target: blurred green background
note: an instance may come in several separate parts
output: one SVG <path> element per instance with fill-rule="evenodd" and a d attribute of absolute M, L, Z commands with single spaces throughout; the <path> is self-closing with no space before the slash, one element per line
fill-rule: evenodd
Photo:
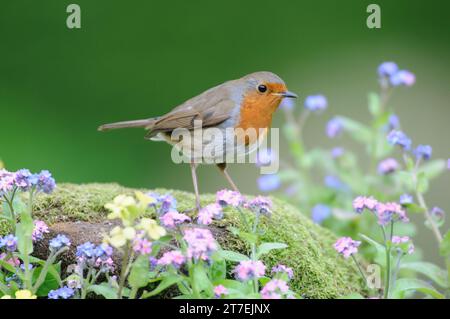
<path fill-rule="evenodd" d="M 0 2 L 0 156 L 10 170 L 26 167 L 32 170 L 50 169 L 59 182 L 115 182 L 134 187 L 164 187 L 191 190 L 190 172 L 187 166 L 173 164 L 170 159 L 170 147 L 164 144 L 145 141 L 141 130 L 129 130 L 101 133 L 96 131 L 97 126 L 107 122 L 156 116 L 214 85 L 258 70 L 270 70 L 282 76 L 292 90 L 303 96 L 321 92 L 329 98 L 329 109 L 321 116 L 312 117 L 305 129 L 306 141 L 309 146 L 331 147 L 336 141 L 327 140 L 324 131 L 325 122 L 336 114 L 343 114 L 363 121 L 369 119 L 366 105 L 367 93 L 377 88 L 376 67 L 381 61 L 392 60 L 417 75 L 417 83 L 411 88 L 398 90 L 392 100 L 405 130 L 416 143 L 430 143 L 434 149 L 434 157 L 450 158 L 449 95 L 450 1 L 376 1 L 382 10 L 382 28 L 377 30 L 366 28 L 366 7 L 371 1 L 356 0 L 330 1 L 144 1 L 68 0 L 25 1 L 17 0 Z M 231 172 L 243 192 L 256 193 L 258 170 L 250 165 L 231 166 Z M 448 173 L 433 183 L 427 202 L 450 211 L 449 187 L 450 177 Z M 226 185 L 214 167 L 202 167 L 199 172 L 201 190 L 212 192 Z M 80 4 L 82 13 L 82 29 L 69 30 L 66 26 L 66 6 L 73 2 Z M 420 230 L 421 246 L 434 240 L 428 231 Z M 278 127 L 282 124 L 283 116 L 278 113 L 273 126 Z M 426 253 L 436 259 L 435 252 Z"/>

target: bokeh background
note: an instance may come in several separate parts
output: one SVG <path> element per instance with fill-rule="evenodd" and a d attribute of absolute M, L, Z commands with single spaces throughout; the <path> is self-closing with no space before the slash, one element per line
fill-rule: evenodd
<path fill-rule="evenodd" d="M 326 139 L 324 124 L 335 114 L 347 115 L 362 121 L 368 120 L 367 93 L 377 89 L 376 68 L 381 61 L 392 60 L 417 75 L 417 83 L 411 88 L 398 89 L 392 100 L 405 130 L 415 142 L 432 144 L 435 158 L 450 158 L 450 103 L 450 41 L 449 1 L 378 0 L 382 13 L 382 29 L 366 28 L 366 7 L 371 1 L 357 0 L 331 1 L 235 1 L 128 1 L 86 0 L 68 1 L 56 0 L 26 1 L 18 0 L 0 2 L 0 156 L 10 170 L 26 167 L 32 170 L 50 169 L 59 182 L 115 182 L 134 187 L 161 187 L 191 190 L 191 181 L 188 167 L 171 163 L 169 145 L 144 141 L 142 131 L 130 130 L 101 133 L 95 131 L 98 125 L 108 122 L 149 117 L 164 113 L 185 100 L 216 84 L 259 70 L 270 70 L 282 76 L 292 90 L 304 97 L 309 94 L 322 93 L 329 99 L 329 109 L 323 115 L 313 117 L 305 128 L 306 143 L 310 146 L 330 147 L 337 142 Z M 257 193 L 256 182 L 259 171 L 250 165 L 231 165 L 231 173 L 245 193 Z M 450 211 L 449 185 L 450 173 L 446 174 L 433 183 L 427 202 Z M 214 167 L 202 167 L 199 171 L 201 191 L 213 192 L 226 185 Z M 66 6 L 73 2 L 80 4 L 82 12 L 82 28 L 71 30 L 66 27 Z M 421 247 L 435 247 L 430 232 L 424 229 L 418 232 Z M 438 260 L 434 249 L 424 250 L 427 257 Z M 283 123 L 283 115 L 278 113 L 273 126 L 278 127 Z"/>

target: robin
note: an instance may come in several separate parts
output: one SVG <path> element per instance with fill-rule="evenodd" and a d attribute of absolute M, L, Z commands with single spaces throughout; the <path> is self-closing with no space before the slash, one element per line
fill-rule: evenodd
<path fill-rule="evenodd" d="M 145 139 L 165 141 L 172 145 L 177 145 L 189 159 L 196 198 L 196 209 L 200 210 L 200 204 L 196 170 L 198 164 L 204 162 L 204 152 L 199 154 L 196 145 L 200 145 L 200 149 L 207 145 L 213 148 L 208 163 L 214 162 L 234 190 L 239 191 L 226 169 L 228 154 L 231 150 L 238 153 L 249 153 L 254 151 L 271 126 L 272 117 L 283 98 L 297 98 L 296 94 L 288 91 L 285 82 L 274 73 L 262 71 L 249 74 L 239 79 L 229 81 L 214 87 L 188 100 L 164 115 L 146 119 L 120 122 L 102 125 L 97 130 L 104 131 L 123 128 L 143 128 L 148 131 Z M 189 142 L 185 135 L 181 139 L 175 132 L 181 130 L 188 131 L 193 139 Z M 194 137 L 196 128 L 202 129 L 204 134 L 200 134 L 200 141 Z M 234 136 L 225 133 L 231 129 L 235 132 Z M 236 142 L 236 135 L 241 137 L 240 142 Z M 206 134 L 215 129 L 215 134 Z M 247 132 L 254 131 L 253 135 Z"/>

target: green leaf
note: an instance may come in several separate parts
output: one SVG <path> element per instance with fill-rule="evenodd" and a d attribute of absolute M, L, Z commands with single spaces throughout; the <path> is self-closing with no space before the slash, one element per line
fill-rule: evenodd
<path fill-rule="evenodd" d="M 413 271 L 421 274 L 429 278 L 441 287 L 444 288 L 447 286 L 447 279 L 446 272 L 438 266 L 428 262 L 409 262 L 405 263 L 402 263 L 400 269 L 405 270 Z"/>
<path fill-rule="evenodd" d="M 429 180 L 430 179 L 434 179 L 434 178 L 439 176 L 440 175 L 445 171 L 446 167 L 446 163 L 445 161 L 440 159 L 441 160 L 435 160 L 428 162 L 424 164 L 420 167 L 419 172 L 423 172 Z"/>
<path fill-rule="evenodd" d="M 192 284 L 195 291 L 199 292 L 208 291 L 212 293 L 213 286 L 211 282 L 208 277 L 206 270 L 202 262 L 198 262 L 200 263 L 195 264 L 192 270 L 192 274 L 193 280 Z"/>
<path fill-rule="evenodd" d="M 217 259 L 219 260 L 214 260 L 212 266 L 211 264 L 210 270 L 211 276 L 213 281 L 224 279 L 226 278 L 227 271 L 226 266 L 226 261 L 223 259 Z"/>
<path fill-rule="evenodd" d="M 257 252 L 256 257 L 258 258 L 265 254 L 269 253 L 271 250 L 278 249 L 283 249 L 288 247 L 289 246 L 283 243 L 263 243 L 257 248 Z"/>
<path fill-rule="evenodd" d="M 445 257 L 449 257 L 450 255 L 450 230 L 444 235 L 443 239 L 440 244 L 440 255 Z"/>
<path fill-rule="evenodd" d="M 386 265 L 386 260 L 385 262 L 386 256 L 386 251 L 385 247 L 369 237 L 363 234 L 360 234 L 360 237 L 364 239 L 366 241 L 372 246 L 376 249 L 377 255 L 375 260 L 376 262 L 377 263 L 383 267 L 387 266 Z"/>
<path fill-rule="evenodd" d="M 14 266 L 13 266 L 3 259 L 0 259 L 0 268 L 3 268 L 12 273 L 16 273 L 16 270 Z"/>
<path fill-rule="evenodd" d="M 249 260 L 250 260 L 249 257 L 237 252 L 232 251 L 228 250 L 220 250 L 219 252 L 218 250 L 218 255 L 224 259 L 229 261 L 238 262 Z"/>
<path fill-rule="evenodd" d="M 404 294 L 408 291 L 417 291 L 433 297 L 439 299 L 443 299 L 444 295 L 439 292 L 432 286 L 426 282 L 418 279 L 408 278 L 402 278 L 397 280 L 396 284 L 392 292 L 391 297 L 396 299 L 400 299 L 404 297 Z"/>
<path fill-rule="evenodd" d="M 381 109 L 380 104 L 380 100 L 379 95 L 373 92 L 370 92 L 368 96 L 368 105 L 370 113 L 375 117 L 378 117 L 380 114 Z"/>
<path fill-rule="evenodd" d="M 364 144 L 368 144 L 371 143 L 372 139 L 372 135 L 370 130 L 368 127 L 361 123 L 353 120 L 349 118 L 341 116 L 336 117 L 340 120 L 345 131 L 346 131 L 350 134 L 353 139 Z"/>
<path fill-rule="evenodd" d="M 116 299 L 117 297 L 117 293 L 115 289 L 110 286 L 106 283 L 104 283 L 97 285 L 93 285 L 89 286 L 87 290 L 90 292 L 94 292 L 95 294 L 100 295 L 107 299 Z"/>
<path fill-rule="evenodd" d="M 174 275 L 164 276 L 163 278 L 158 286 L 153 290 L 149 292 L 144 292 L 141 297 L 143 299 L 151 297 L 158 294 L 168 288 L 182 281 L 182 277 Z"/>
<path fill-rule="evenodd" d="M 405 208 L 407 209 L 408 213 L 424 213 L 425 211 L 425 209 L 418 205 L 413 203 L 409 203 L 411 204 L 404 204 Z"/>
<path fill-rule="evenodd" d="M 50 265 L 48 269 L 49 269 L 45 276 L 44 282 L 39 286 L 35 294 L 39 297 L 47 296 L 50 291 L 51 290 L 58 289 L 60 286 L 60 277 L 54 266 Z M 32 276 L 33 282 L 35 282 L 43 269 L 43 268 L 44 267 L 40 266 L 33 271 L 33 275 Z M 52 269 L 52 271 L 49 270 Z"/>
<path fill-rule="evenodd" d="M 138 289 L 139 288 L 144 287 L 148 284 L 149 276 L 149 260 L 148 256 L 144 255 L 140 255 L 133 263 L 130 274 L 128 278 L 128 282 L 132 288 Z"/>
<path fill-rule="evenodd" d="M 418 192 L 423 194 L 426 193 L 429 187 L 429 182 L 427 177 L 425 173 L 423 172 L 422 172 L 418 174 L 417 179 L 417 190 Z"/>

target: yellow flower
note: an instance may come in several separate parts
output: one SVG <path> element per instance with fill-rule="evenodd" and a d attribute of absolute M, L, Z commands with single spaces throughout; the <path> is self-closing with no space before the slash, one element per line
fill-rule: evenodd
<path fill-rule="evenodd" d="M 138 226 L 138 228 L 144 230 L 147 234 L 148 236 L 154 240 L 158 240 L 158 239 L 166 234 L 166 230 L 162 227 L 157 224 L 155 220 L 148 218 L 142 218 Z"/>
<path fill-rule="evenodd" d="M 110 244 L 116 248 L 119 248 L 123 246 L 127 243 L 127 240 L 132 240 L 136 237 L 136 232 L 134 228 L 132 227 L 128 227 L 122 228 L 118 226 L 116 226 L 110 231 L 110 235 L 107 239 L 107 240 Z"/>
<path fill-rule="evenodd" d="M 33 295 L 31 291 L 27 290 L 19 290 L 15 292 L 15 295 L 16 299 L 35 299 L 38 297 L 35 295 Z"/>
<path fill-rule="evenodd" d="M 136 191 L 135 194 L 136 197 L 143 209 L 146 209 L 149 205 L 158 203 L 157 202 L 157 200 L 153 197 L 147 195 L 139 191 Z"/>
<path fill-rule="evenodd" d="M 109 219 L 113 219 L 120 218 L 125 225 L 131 225 L 134 220 L 138 217 L 139 213 L 139 209 L 138 209 L 136 200 L 133 197 L 124 195 L 119 195 L 114 198 L 113 202 L 105 205 L 105 208 L 111 211 L 111 212 L 108 216 Z"/>
<path fill-rule="evenodd" d="M 0 298 L 1 299 L 12 299 L 10 295 L 5 295 Z"/>

